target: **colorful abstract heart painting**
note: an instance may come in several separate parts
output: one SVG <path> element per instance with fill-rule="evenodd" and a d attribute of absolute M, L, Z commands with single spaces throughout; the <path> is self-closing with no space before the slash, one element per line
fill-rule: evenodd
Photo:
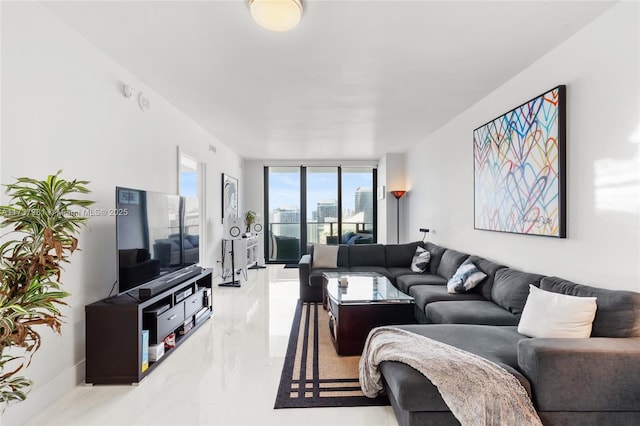
<path fill-rule="evenodd" d="M 475 213 L 474 229 L 565 238 L 566 234 L 566 188 L 564 175 L 566 147 L 566 128 L 565 124 L 566 86 L 560 85 L 474 130 L 473 134 Z"/>

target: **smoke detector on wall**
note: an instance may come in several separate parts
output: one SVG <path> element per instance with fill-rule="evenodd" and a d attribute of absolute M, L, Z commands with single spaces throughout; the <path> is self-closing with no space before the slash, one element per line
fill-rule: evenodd
<path fill-rule="evenodd" d="M 140 93 L 138 97 L 138 104 L 140 108 L 143 112 L 148 112 L 150 109 L 150 100 L 142 93 Z"/>
<path fill-rule="evenodd" d="M 138 95 L 137 100 L 138 105 L 143 112 L 148 112 L 150 109 L 150 101 L 148 97 L 144 93 L 140 92 Z M 123 84 L 122 91 L 125 98 L 132 98 L 136 93 L 136 89 L 132 86 L 127 84 Z"/>
<path fill-rule="evenodd" d="M 123 95 L 127 98 L 128 98 L 132 97 L 135 93 L 135 89 L 131 86 L 127 84 L 124 84 L 123 87 Z"/>

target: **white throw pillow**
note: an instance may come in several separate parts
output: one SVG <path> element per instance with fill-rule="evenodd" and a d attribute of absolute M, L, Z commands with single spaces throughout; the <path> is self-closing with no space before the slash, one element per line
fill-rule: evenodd
<path fill-rule="evenodd" d="M 411 265 L 411 271 L 419 273 L 424 273 L 428 266 L 430 259 L 430 252 L 419 246 L 416 248 L 416 252 L 412 260 Z"/>
<path fill-rule="evenodd" d="M 338 252 L 339 246 L 331 245 L 319 245 L 314 246 L 312 265 L 312 268 L 337 268 L 337 262 Z"/>
<path fill-rule="evenodd" d="M 530 292 L 526 301 L 518 327 L 518 333 L 532 337 L 547 338 L 590 338 L 593 323 L 597 308 L 596 297 L 579 297 L 546 291 L 530 285 Z"/>
<path fill-rule="evenodd" d="M 449 293 L 464 293 L 471 290 L 487 276 L 486 274 L 479 270 L 468 258 L 464 263 L 460 265 L 455 273 L 447 284 L 447 289 Z"/>

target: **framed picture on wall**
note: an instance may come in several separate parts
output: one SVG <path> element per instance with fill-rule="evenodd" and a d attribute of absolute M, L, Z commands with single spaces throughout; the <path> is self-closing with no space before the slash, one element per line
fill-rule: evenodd
<path fill-rule="evenodd" d="M 223 223 L 226 218 L 234 218 L 238 217 L 238 179 L 224 173 L 222 175 L 222 219 Z"/>
<path fill-rule="evenodd" d="M 560 85 L 540 95 L 483 125 L 473 131 L 474 183 L 474 229 L 565 238 L 566 234 L 566 184 L 565 180 L 566 142 L 565 106 L 566 102 L 565 85 Z"/>

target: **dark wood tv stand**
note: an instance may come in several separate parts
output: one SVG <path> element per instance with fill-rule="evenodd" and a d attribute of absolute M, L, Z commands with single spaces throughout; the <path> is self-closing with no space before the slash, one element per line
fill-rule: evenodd
<path fill-rule="evenodd" d="M 150 298 L 142 300 L 135 290 L 85 306 L 86 324 L 86 384 L 133 384 L 139 382 L 169 356 L 212 315 L 212 269 L 202 269 L 202 272 L 159 293 Z M 149 330 L 149 345 L 161 343 L 163 338 L 174 331 L 176 338 L 176 348 L 165 349 L 165 355 L 155 362 L 150 361 L 147 370 L 142 371 L 142 356 L 143 352 L 142 337 L 143 330 Z M 179 335 L 178 330 L 186 323 L 193 321 L 193 327 L 183 335 Z"/>

